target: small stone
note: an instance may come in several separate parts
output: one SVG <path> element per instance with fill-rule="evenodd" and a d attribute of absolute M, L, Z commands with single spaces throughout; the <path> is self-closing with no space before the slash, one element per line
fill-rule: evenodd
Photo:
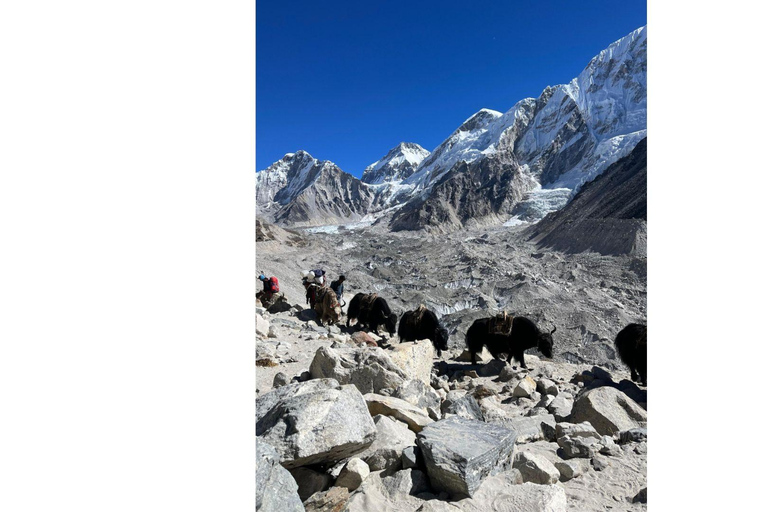
<path fill-rule="evenodd" d="M 634 428 L 632 429 L 626 430 L 619 433 L 619 444 L 625 444 L 631 442 L 641 442 L 647 440 L 647 428 Z"/>
<path fill-rule="evenodd" d="M 537 383 L 537 390 L 544 395 L 549 395 L 556 396 L 559 392 L 556 383 L 546 378 L 541 378 Z"/>
<path fill-rule="evenodd" d="M 554 464 L 560 473 L 560 481 L 565 482 L 582 475 L 587 471 L 586 461 L 579 459 L 573 459 L 571 460 L 559 461 Z"/>
<path fill-rule="evenodd" d="M 560 478 L 560 473 L 552 463 L 544 457 L 528 452 L 519 452 L 514 456 L 513 468 L 517 469 L 521 472 L 524 482 L 530 482 L 543 485 L 552 484 L 558 482 Z"/>
<path fill-rule="evenodd" d="M 609 460 L 605 457 L 601 455 L 595 455 L 592 459 L 592 464 L 593 468 L 597 471 L 601 471 L 607 468 L 610 464 Z"/>
<path fill-rule="evenodd" d="M 513 392 L 513 396 L 518 397 L 529 397 L 535 391 L 536 385 L 534 380 L 527 376 L 518 383 Z"/>
<path fill-rule="evenodd" d="M 557 439 L 557 443 L 560 447 L 563 453 L 562 458 L 566 459 L 575 458 L 592 458 L 597 454 L 600 447 L 599 440 L 592 437 L 573 437 L 566 435 Z"/>
<path fill-rule="evenodd" d="M 335 483 L 336 486 L 344 487 L 351 491 L 356 490 L 368 476 L 370 474 L 370 470 L 367 464 L 359 458 L 351 458 L 341 471 Z"/>
<path fill-rule="evenodd" d="M 287 375 L 286 374 L 282 372 L 278 372 L 274 377 L 273 382 L 273 388 L 278 388 L 286 385 L 289 384 L 289 380 Z"/>
<path fill-rule="evenodd" d="M 601 440 L 602 447 L 600 448 L 599 452 L 604 455 L 617 456 L 621 455 L 622 453 L 621 447 L 614 442 L 613 438 L 607 436 L 603 436 Z"/>
<path fill-rule="evenodd" d="M 511 366 L 507 365 L 503 368 L 502 368 L 497 379 L 501 382 L 508 382 L 515 378 L 516 372 Z"/>

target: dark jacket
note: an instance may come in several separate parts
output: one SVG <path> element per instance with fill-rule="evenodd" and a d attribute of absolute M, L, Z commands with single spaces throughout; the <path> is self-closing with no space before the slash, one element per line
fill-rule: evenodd
<path fill-rule="evenodd" d="M 330 286 L 332 290 L 336 293 L 337 299 L 341 299 L 343 292 L 344 287 L 343 282 L 338 281 L 340 280 L 336 280 L 331 282 Z"/>

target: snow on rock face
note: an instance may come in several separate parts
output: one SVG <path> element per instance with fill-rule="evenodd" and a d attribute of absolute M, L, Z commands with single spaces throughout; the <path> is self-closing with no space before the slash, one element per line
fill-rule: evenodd
<path fill-rule="evenodd" d="M 610 165 L 628 154 L 646 135 L 646 40 L 646 27 L 641 27 L 602 50 L 570 84 L 547 87 L 538 98 L 524 98 L 505 114 L 483 108 L 466 121 L 422 162 L 414 174 L 402 182 L 413 187 L 411 200 L 392 220 L 392 229 L 418 229 L 449 223 L 453 228 L 483 218 L 495 219 L 510 215 L 518 202 L 524 202 L 517 220 L 536 222 L 549 212 L 563 207 L 584 183 L 592 180 Z M 501 180 L 516 190 L 506 194 L 502 200 L 496 185 Z M 473 195 L 472 201 L 462 203 L 454 198 Z M 461 180 L 459 174 L 472 174 L 471 179 Z M 452 193 L 446 194 L 444 189 L 449 185 Z"/>
<path fill-rule="evenodd" d="M 418 165 L 431 153 L 418 144 L 403 142 L 389 151 L 382 159 L 368 166 L 364 171 L 362 177 L 362 181 L 371 184 L 379 184 L 387 182 L 399 182 L 413 174 Z"/>

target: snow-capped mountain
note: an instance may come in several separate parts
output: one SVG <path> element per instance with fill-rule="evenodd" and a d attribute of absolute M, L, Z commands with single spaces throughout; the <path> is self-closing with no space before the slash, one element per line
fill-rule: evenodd
<path fill-rule="evenodd" d="M 293 153 L 289 153 L 266 169 L 256 174 L 256 187 L 257 213 L 270 221 L 297 226 L 312 226 L 357 221 L 365 218 L 368 213 L 380 209 L 384 202 L 383 195 L 387 193 L 390 187 L 369 185 L 342 170 L 332 162 L 317 160 L 304 150 Z"/>
<path fill-rule="evenodd" d="M 534 222 L 563 207 L 584 184 L 592 180 L 612 164 L 629 153 L 646 135 L 646 107 L 647 29 L 641 27 L 609 46 L 592 59 L 580 74 L 569 83 L 545 88 L 538 98 L 524 98 L 505 113 L 483 108 L 471 116 L 431 153 L 416 144 L 402 143 L 388 152 L 386 156 L 366 168 L 361 181 L 345 173 L 332 163 L 317 161 L 303 151 L 288 155 L 257 175 L 257 211 L 279 222 L 301 225 L 318 225 L 346 220 L 374 219 L 384 211 L 392 212 L 389 227 L 395 230 L 434 229 L 439 231 L 477 224 Z"/>
<path fill-rule="evenodd" d="M 520 220 L 538 220 L 550 211 L 561 208 L 583 184 L 591 180 L 611 164 L 629 153 L 646 134 L 646 27 L 642 27 L 614 43 L 594 57 L 580 75 L 568 84 L 546 88 L 538 98 L 524 98 L 504 114 L 485 108 L 471 116 L 423 161 L 414 174 L 402 182 L 413 187 L 413 198 L 392 218 L 392 229 L 453 228 L 472 222 L 497 222 L 515 210 L 528 214 Z M 502 181 L 514 186 L 516 191 L 501 192 L 498 187 Z"/>
<path fill-rule="evenodd" d="M 364 171 L 362 175 L 362 181 L 371 184 L 379 184 L 387 182 L 399 182 L 413 174 L 418 165 L 431 153 L 418 144 L 405 142 L 402 142 L 393 148 L 381 159 L 368 166 Z"/>

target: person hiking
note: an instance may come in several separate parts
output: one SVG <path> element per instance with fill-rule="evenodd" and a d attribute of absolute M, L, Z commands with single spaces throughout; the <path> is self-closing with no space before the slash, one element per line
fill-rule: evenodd
<path fill-rule="evenodd" d="M 331 282 L 330 287 L 335 293 L 338 301 L 341 303 L 343 295 L 345 276 L 341 274 L 337 280 Z"/>
<path fill-rule="evenodd" d="M 275 277 L 267 278 L 263 273 L 259 275 L 259 279 L 263 284 L 263 290 L 256 294 L 256 298 L 260 299 L 264 305 L 268 304 L 272 301 L 274 294 L 279 293 L 279 287 L 277 278 Z"/>

